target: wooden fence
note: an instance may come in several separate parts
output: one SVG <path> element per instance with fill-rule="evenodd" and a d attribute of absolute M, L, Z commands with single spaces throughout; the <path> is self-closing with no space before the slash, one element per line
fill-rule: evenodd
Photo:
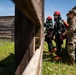
<path fill-rule="evenodd" d="M 9 39 L 14 40 L 14 18 L 16 17 L 12 16 L 0 16 L 0 39 Z"/>
<path fill-rule="evenodd" d="M 43 29 L 44 13 L 44 0 L 13 0 L 15 3 L 15 56 L 16 68 L 15 75 L 40 75 L 41 73 L 41 65 L 42 61 L 43 45 L 43 37 L 44 39 L 43 35 L 44 31 Z"/>

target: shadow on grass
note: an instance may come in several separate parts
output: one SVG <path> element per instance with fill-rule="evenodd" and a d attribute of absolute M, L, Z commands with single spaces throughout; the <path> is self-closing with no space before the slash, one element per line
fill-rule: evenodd
<path fill-rule="evenodd" d="M 63 48 L 62 55 L 62 62 L 64 63 L 68 62 L 70 58 L 69 57 L 67 50 Z"/>
<path fill-rule="evenodd" d="M 10 54 L 8 57 L 1 61 L 0 62 L 0 75 L 15 75 L 15 67 L 14 58 L 14 54 Z"/>
<path fill-rule="evenodd" d="M 62 59 L 57 61 L 54 60 L 54 57 L 57 55 L 55 53 L 51 54 L 47 52 L 49 51 L 43 51 L 43 61 L 47 61 L 54 62 L 54 61 L 58 63 L 61 62 L 62 63 L 66 63 L 66 65 L 69 61 L 69 56 L 66 49 L 63 48 L 62 51 Z"/>
<path fill-rule="evenodd" d="M 43 61 L 49 61 L 53 62 L 53 58 L 54 58 L 53 54 L 49 55 L 51 54 L 47 51 L 43 51 Z"/>

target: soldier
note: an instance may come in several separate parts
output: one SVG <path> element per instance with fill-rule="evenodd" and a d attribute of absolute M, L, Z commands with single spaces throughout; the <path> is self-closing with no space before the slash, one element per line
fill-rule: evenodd
<path fill-rule="evenodd" d="M 52 39 L 51 36 L 52 36 L 51 32 L 52 32 L 54 28 L 53 25 L 52 17 L 50 16 L 49 15 L 46 19 L 46 24 L 45 22 L 44 27 L 46 27 L 46 31 L 45 40 L 47 42 L 49 51 L 50 52 L 53 50 L 51 49 L 55 49 L 52 43 Z"/>
<path fill-rule="evenodd" d="M 57 56 L 53 59 L 57 60 L 60 60 L 62 57 L 62 50 L 61 46 L 63 43 L 62 35 L 65 31 L 65 27 L 63 22 L 61 18 L 61 15 L 59 11 L 55 11 L 54 14 L 54 22 L 55 20 L 54 31 L 52 33 L 53 36 L 55 36 L 54 40 L 55 39 L 57 51 L 56 52 Z"/>
<path fill-rule="evenodd" d="M 74 10 L 70 10 L 72 11 L 69 11 L 68 15 L 67 13 L 68 21 L 67 22 L 69 23 L 69 27 L 67 31 L 68 41 L 68 47 L 67 45 L 68 49 L 68 53 L 70 58 L 70 64 L 74 65 L 76 58 L 75 58 L 76 44 L 76 12 Z"/>

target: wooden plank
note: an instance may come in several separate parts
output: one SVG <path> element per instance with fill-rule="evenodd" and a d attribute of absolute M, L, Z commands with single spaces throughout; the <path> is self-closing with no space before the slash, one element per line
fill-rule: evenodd
<path fill-rule="evenodd" d="M 11 34 L 11 31 L 0 31 L 0 34 Z"/>
<path fill-rule="evenodd" d="M 44 38 L 42 34 L 41 43 L 41 47 L 40 45 L 39 49 L 36 50 L 35 53 L 31 59 L 29 63 L 23 72 L 22 75 L 41 75 L 42 62 L 43 49 L 43 46 Z M 42 32 L 41 31 L 41 33 L 42 33 Z"/>
<path fill-rule="evenodd" d="M 14 30 L 14 28 L 9 27 L 5 28 L 7 27 L 3 28 L 0 28 L 0 30 Z"/>
<path fill-rule="evenodd" d="M 23 13 L 22 15 L 22 12 L 17 8 L 16 7 L 16 12 L 15 25 L 15 56 L 16 66 L 16 70 L 15 75 L 18 75 L 16 74 L 21 75 L 23 71 L 27 65 L 31 58 L 33 54 L 33 48 L 34 50 L 33 45 L 34 40 L 33 42 L 34 36 L 34 25 L 26 16 L 25 17 Z M 19 70 L 21 71 L 18 71 Z"/>
<path fill-rule="evenodd" d="M 37 49 L 35 53 L 30 61 L 28 65 L 25 69 L 22 75 L 39 75 L 37 73 L 39 65 L 40 59 L 40 57 L 41 49 Z"/>
<path fill-rule="evenodd" d="M 22 11 L 24 15 L 28 17 L 34 24 L 40 26 L 41 24 L 42 18 L 41 14 L 42 16 L 42 10 L 41 12 L 42 8 L 42 7 L 41 3 L 44 1 L 42 0 L 13 0 L 16 4 L 18 8 Z M 30 10 L 29 8 L 30 6 Z M 36 6 L 35 7 L 35 5 L 36 5 Z M 31 13 L 31 14 L 30 15 L 30 13 Z"/>

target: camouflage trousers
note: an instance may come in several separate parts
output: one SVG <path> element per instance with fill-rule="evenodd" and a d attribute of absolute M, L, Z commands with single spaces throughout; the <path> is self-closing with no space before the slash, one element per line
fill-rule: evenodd
<path fill-rule="evenodd" d="M 68 42 L 68 47 L 67 45 L 68 49 L 68 52 L 70 59 L 71 62 L 74 63 L 75 63 L 76 57 L 76 43 L 74 42 Z"/>

